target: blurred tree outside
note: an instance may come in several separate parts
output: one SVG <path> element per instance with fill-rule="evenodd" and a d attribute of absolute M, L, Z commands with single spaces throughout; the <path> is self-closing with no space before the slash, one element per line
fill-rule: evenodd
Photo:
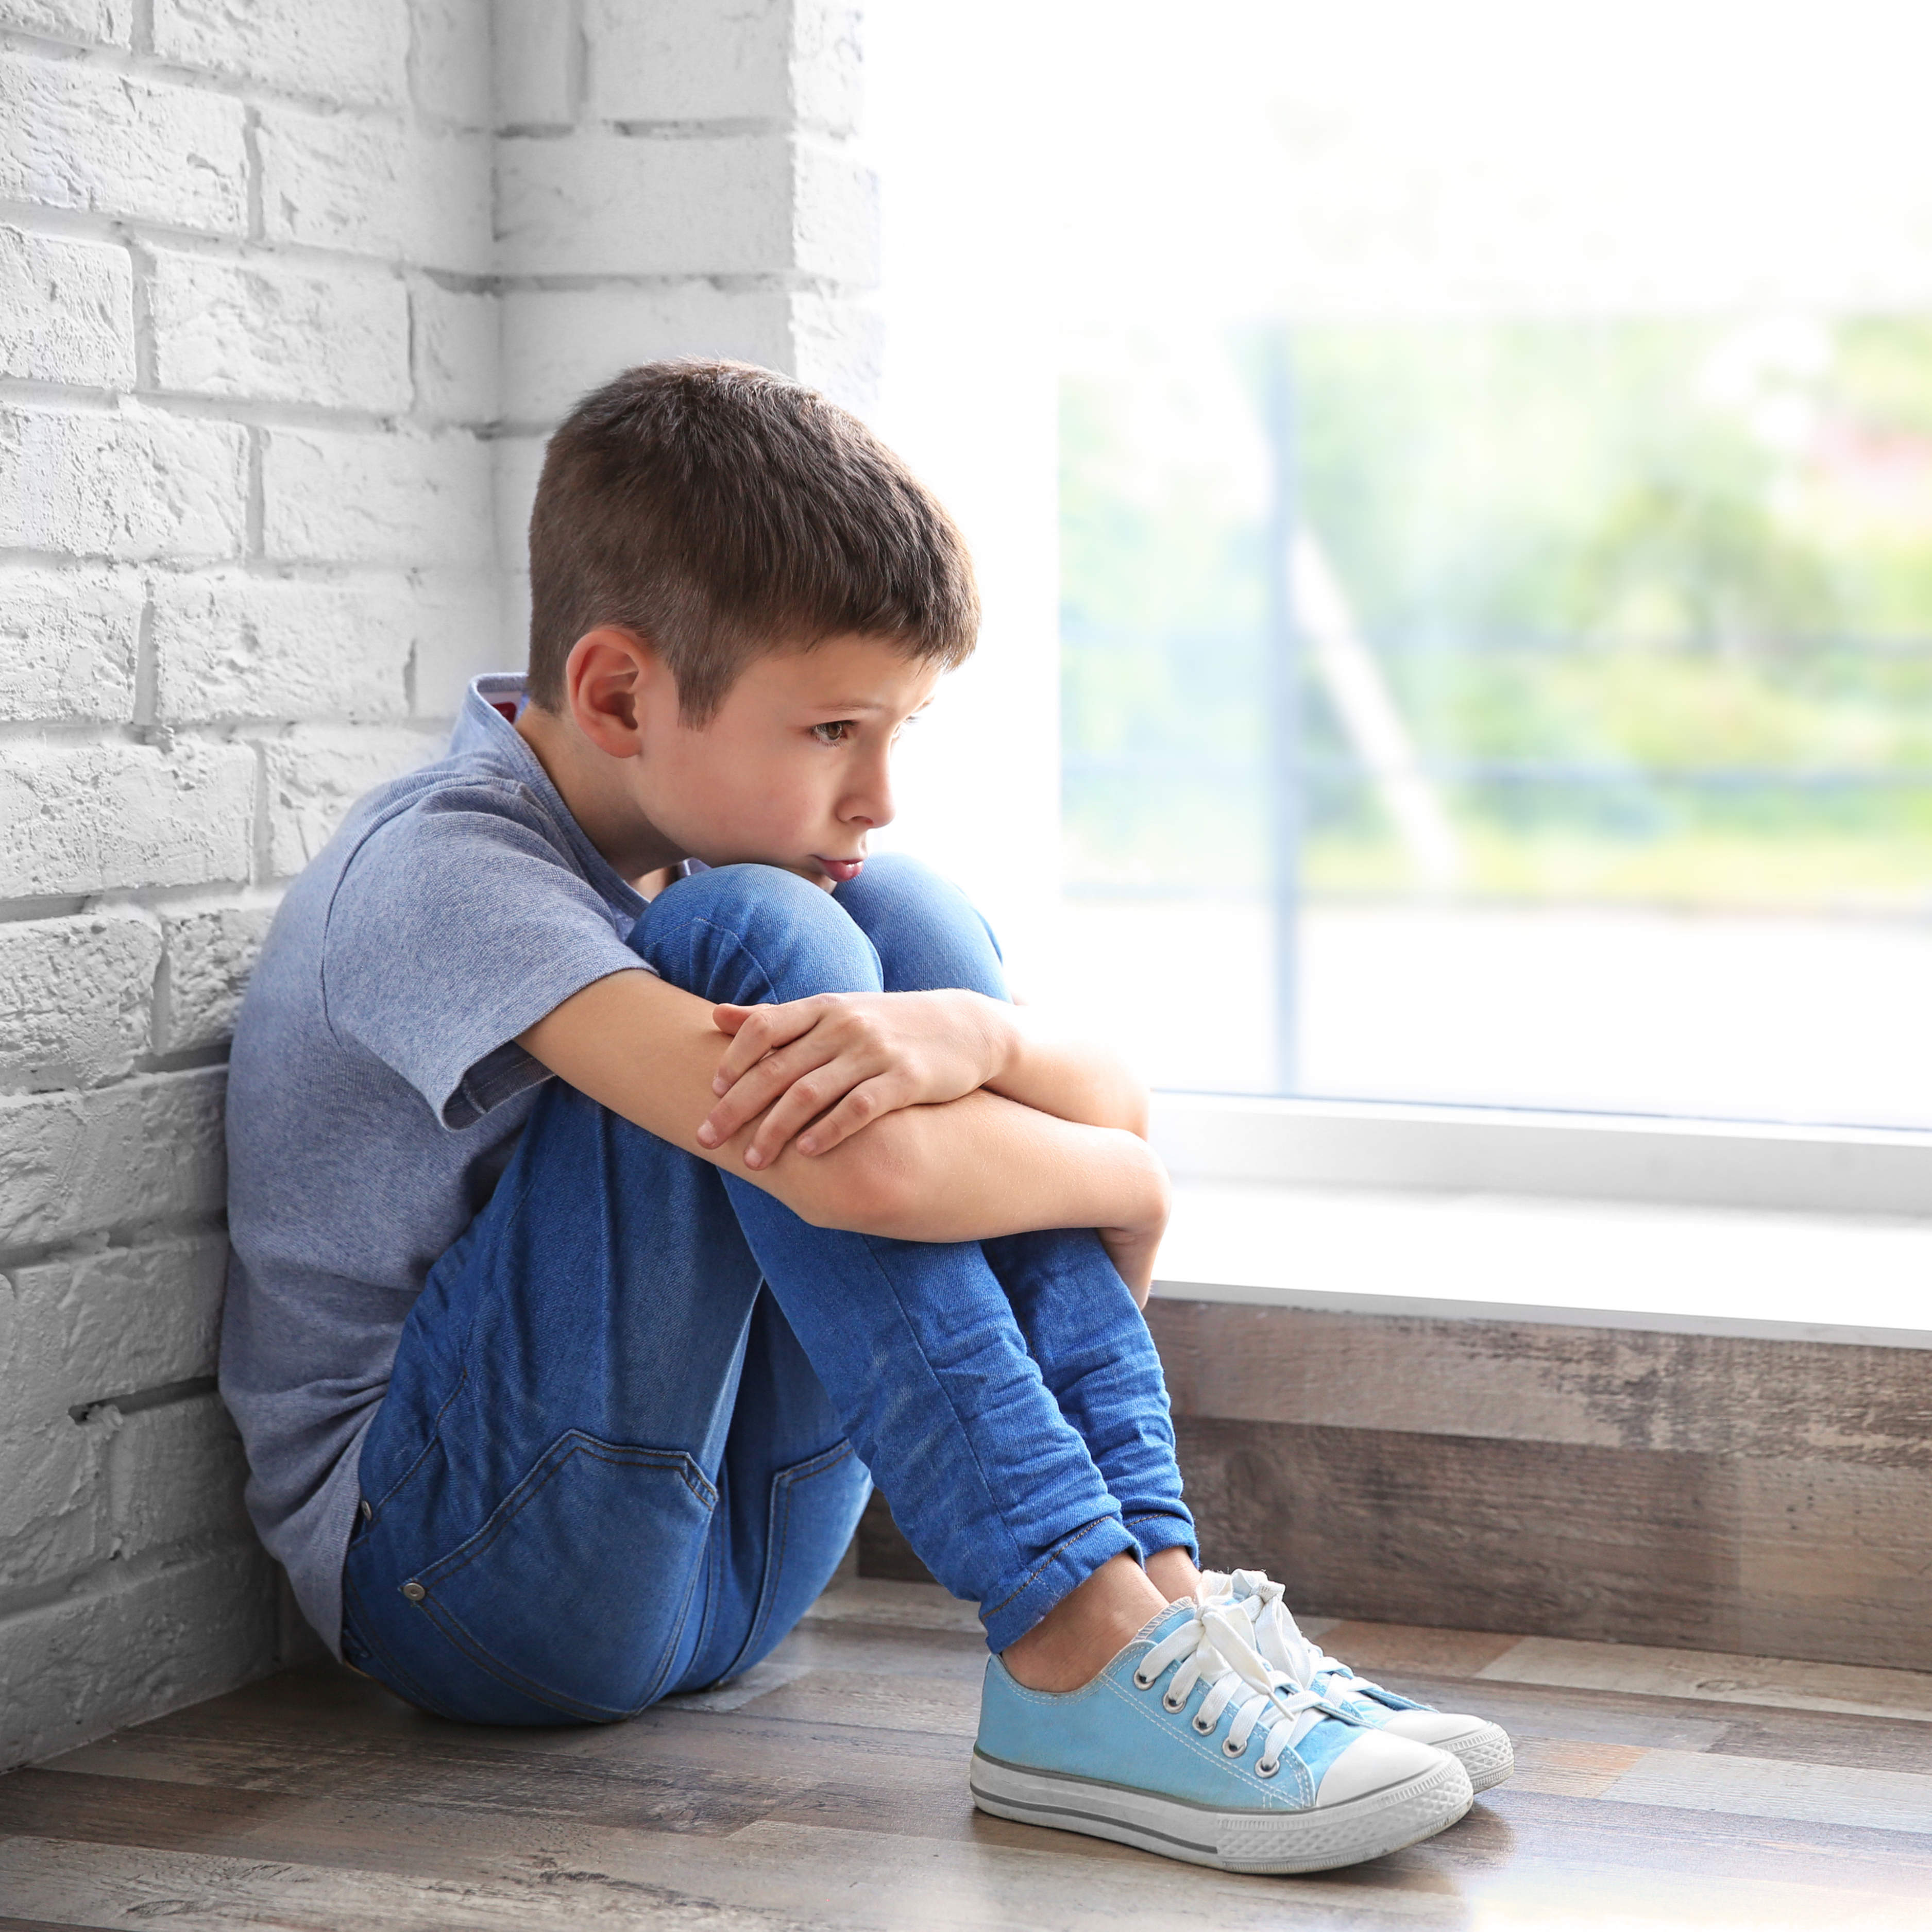
<path fill-rule="evenodd" d="M 1299 514 L 1326 551 L 1464 850 L 1464 890 L 1493 899 L 1639 902 L 1702 907 L 1918 908 L 1932 901 L 1932 321 L 1876 317 L 1736 322 L 1475 322 L 1297 328 L 1293 335 Z M 1262 888 L 1261 704 L 1267 649 L 1266 484 L 1250 341 L 1228 335 L 1184 359 L 1124 337 L 1072 368 L 1063 385 L 1063 626 L 1068 878 L 1076 891 L 1251 892 Z M 1316 895 L 1398 895 L 1413 889 L 1408 866 L 1322 689 L 1306 698 L 1305 882 Z"/>

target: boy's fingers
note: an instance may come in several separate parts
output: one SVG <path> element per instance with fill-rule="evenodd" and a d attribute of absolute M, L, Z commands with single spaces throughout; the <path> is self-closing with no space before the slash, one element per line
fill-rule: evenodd
<path fill-rule="evenodd" d="M 713 1092 L 722 1094 L 763 1058 L 809 1034 L 824 1016 L 813 1000 L 752 1009 L 738 1022 L 732 1041 L 722 1055 L 713 1083 Z"/>
<path fill-rule="evenodd" d="M 700 1144 L 709 1146 L 722 1144 L 755 1118 L 802 1078 L 817 1072 L 832 1060 L 832 1054 L 806 1041 L 767 1055 L 731 1080 L 698 1132 Z"/>
<path fill-rule="evenodd" d="M 794 1083 L 766 1114 L 746 1150 L 747 1166 L 760 1168 L 776 1160 L 789 1141 L 817 1118 L 850 1084 L 821 1070 Z"/>
<path fill-rule="evenodd" d="M 798 1141 L 800 1151 L 808 1155 L 820 1154 L 855 1134 L 874 1120 L 909 1103 L 912 1096 L 907 1082 L 885 1074 L 868 1080 L 854 1088 L 822 1119 L 814 1122 Z"/>

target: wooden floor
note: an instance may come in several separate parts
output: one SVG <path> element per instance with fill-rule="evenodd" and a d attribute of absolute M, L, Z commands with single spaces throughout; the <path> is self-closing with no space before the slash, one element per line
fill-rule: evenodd
<path fill-rule="evenodd" d="M 1503 1721 L 1518 1740 L 1519 1774 L 1426 1845 L 1349 1871 L 1296 1880 L 1227 1876 L 975 1814 L 964 1784 L 984 1652 L 970 1612 L 928 1587 L 855 1580 L 835 1588 L 778 1652 L 745 1678 L 612 1728 L 491 1732 L 428 1720 L 335 1666 L 308 1666 L 0 1779 L 0 1926 L 326 1928 L 327 1932 L 661 1924 L 712 1932 L 802 1928 L 1932 1928 L 1932 1676 L 1357 1623 L 1322 1630 L 1330 1650 L 1406 1690 Z"/>

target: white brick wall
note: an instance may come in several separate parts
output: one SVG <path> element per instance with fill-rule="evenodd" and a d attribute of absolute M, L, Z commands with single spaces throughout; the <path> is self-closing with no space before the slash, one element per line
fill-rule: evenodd
<path fill-rule="evenodd" d="M 543 438 L 576 397 L 627 365 L 673 352 L 722 353 L 793 370 L 854 400 L 872 384 L 872 187 L 854 150 L 859 42 L 849 8 L 798 0 L 0 0 L 0 1768 L 244 1680 L 276 1661 L 274 1574 L 238 1515 L 239 1445 L 212 1388 L 223 1262 L 222 1066 L 236 1010 L 280 891 L 368 786 L 436 752 L 470 675 L 522 658 L 524 526 Z"/>

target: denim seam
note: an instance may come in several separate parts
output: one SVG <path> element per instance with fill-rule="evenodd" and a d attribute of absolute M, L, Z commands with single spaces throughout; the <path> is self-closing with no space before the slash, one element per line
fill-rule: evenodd
<path fill-rule="evenodd" d="M 717 934 L 736 947 L 749 959 L 761 977 L 767 999 L 776 994 L 776 982 L 772 974 L 742 934 L 701 915 L 694 915 L 686 924 L 686 931 L 699 928 Z M 642 956 L 650 958 L 648 952 Z"/>
<path fill-rule="evenodd" d="M 1183 1510 L 1144 1510 L 1130 1514 L 1124 1514 L 1122 1520 L 1131 1528 L 1137 1524 L 1174 1524 L 1188 1531 L 1190 1546 L 1197 1541 L 1198 1526 L 1195 1524 L 1190 1512 Z"/>
<path fill-rule="evenodd" d="M 740 932 L 700 914 L 693 914 L 686 924 L 686 931 L 700 927 L 719 936 L 748 958 L 761 977 L 766 998 L 776 1000 L 778 980 L 748 940 Z M 852 920 L 853 927 L 871 951 L 878 975 L 883 982 L 884 968 L 877 948 L 863 928 Z M 656 968 L 658 964 L 647 950 L 641 953 Z M 868 988 L 847 990 L 874 990 Z M 646 941 L 647 948 L 652 942 Z"/>
<path fill-rule="evenodd" d="M 422 1447 L 397 1480 L 376 1499 L 370 1502 L 369 1522 L 373 1524 L 388 1504 L 415 1475 L 434 1449 L 438 1446 L 442 1420 L 467 1384 L 469 1370 L 466 1360 L 461 1364 L 454 1387 L 436 1412 Z"/>
<path fill-rule="evenodd" d="M 1046 1552 L 1037 1567 L 1000 1602 L 988 1607 L 981 1606 L 981 1619 L 983 1623 L 989 1616 L 995 1616 L 1022 1596 L 1065 1552 L 1105 1523 L 1123 1522 L 1118 1516 L 1096 1517 L 1063 1538 Z"/>
<path fill-rule="evenodd" d="M 436 1572 L 438 1585 L 456 1575 L 494 1545 L 503 1533 L 578 1454 L 586 1454 L 614 1466 L 672 1468 L 696 1498 L 710 1510 L 716 1510 L 717 1496 L 714 1489 L 708 1497 L 677 1463 L 689 1464 L 692 1460 L 685 1451 L 640 1450 L 600 1456 L 584 1444 L 595 1443 L 598 1448 L 618 1450 L 621 1445 L 604 1444 L 574 1430 L 554 1445 L 538 1462 L 550 1461 L 540 1480 L 531 1484 L 530 1472 L 504 1502 L 512 1502 L 529 1484 L 527 1491 L 492 1528 L 488 1522 L 475 1532 L 462 1561 L 445 1570 L 440 1567 L 448 1557 L 424 1566 L 419 1575 Z M 566 1440 L 572 1444 L 567 1453 L 558 1456 L 556 1450 Z"/>
<path fill-rule="evenodd" d="M 611 1721 L 633 1714 L 650 1706 L 676 1654 L 676 1639 L 670 1642 L 640 1704 L 628 1709 L 593 1705 L 526 1678 L 484 1647 L 458 1618 L 443 1612 L 432 1589 L 419 1606 L 448 1642 L 496 1680 L 552 1708 L 596 1721 Z M 550 1468 L 488 1537 L 466 1552 L 462 1562 L 436 1576 L 436 1587 L 459 1573 L 489 1548 L 575 1454 L 589 1453 L 582 1444 L 597 1441 L 572 1431 L 579 1438 L 568 1454 L 556 1456 Z M 686 1451 L 655 1450 L 599 1460 L 634 1466 L 671 1466 L 675 1461 L 691 1462 Z M 694 1567 L 676 1627 L 680 1634 L 704 1564 Z M 716 1509 L 716 1492 L 707 1499 L 682 1469 L 680 1478 L 707 1509 Z M 436 1570 L 437 1564 L 431 1564 L 419 1575 Z"/>
<path fill-rule="evenodd" d="M 415 1702 L 435 1714 L 456 1722 L 450 1713 L 442 1709 L 434 1698 L 422 1690 L 413 1675 L 400 1664 L 390 1648 L 382 1640 L 365 1612 L 362 1612 L 361 1594 L 344 1577 L 343 1587 L 346 1623 L 349 1612 L 359 1612 L 356 1623 L 357 1639 L 374 1657 L 379 1658 L 395 1682 L 387 1685 L 409 1701 Z"/>
<path fill-rule="evenodd" d="M 918 1352 L 964 1442 L 983 1490 L 990 1502 L 994 1500 L 995 1492 L 972 1435 L 943 1378 L 921 1349 Z M 918 1330 L 909 1316 L 892 1273 L 884 1266 L 876 1250 L 874 1236 L 860 1235 L 865 1253 L 882 1280 L 908 1333 L 916 1337 Z M 1006 1508 L 1002 1504 L 995 1508 L 1001 1529 L 1007 1534 L 1014 1558 L 1020 1556 L 1020 1545 L 1007 1520 Z"/>
<path fill-rule="evenodd" d="M 777 1579 L 782 1574 L 784 1558 L 788 1546 L 793 1490 L 797 1484 L 824 1474 L 854 1454 L 848 1439 L 817 1459 L 781 1472 L 779 1480 L 783 1485 L 783 1505 L 781 1511 L 775 1495 L 773 1514 L 780 1520 L 771 1526 L 777 1531 L 776 1547 L 768 1530 L 766 1573 L 761 1582 L 760 1598 L 752 1631 L 731 1666 L 721 1675 L 720 1682 L 732 1675 L 741 1659 L 754 1651 L 770 1624 Z"/>
<path fill-rule="evenodd" d="M 656 1673 L 639 1705 L 627 1708 L 592 1705 L 524 1678 L 483 1647 L 459 1620 L 444 1614 L 432 1596 L 426 1598 L 420 1608 L 446 1640 L 484 1672 L 508 1687 L 553 1709 L 591 1722 L 614 1722 L 637 1715 L 653 1702 L 679 1648 L 677 1637 L 672 1638 L 658 1664 Z M 681 1634 L 701 1565 L 694 1570 L 676 1623 L 676 1630 Z"/>

